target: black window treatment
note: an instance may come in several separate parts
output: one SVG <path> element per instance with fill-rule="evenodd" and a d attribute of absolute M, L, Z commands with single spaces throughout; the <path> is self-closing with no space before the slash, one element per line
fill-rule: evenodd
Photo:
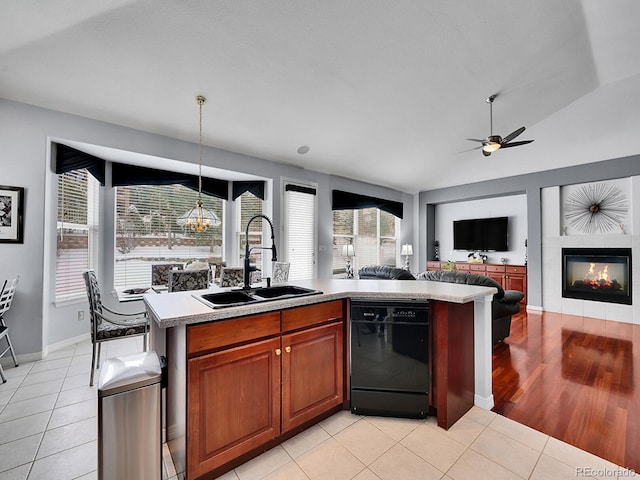
<path fill-rule="evenodd" d="M 118 163 L 112 163 L 112 182 L 113 186 L 141 185 L 164 185 L 179 184 L 196 191 L 198 190 L 198 176 L 126 164 Z M 210 178 L 206 177 L 202 177 L 202 193 L 226 200 L 228 199 L 228 181 Z"/>
<path fill-rule="evenodd" d="M 265 181 L 233 181 L 232 184 L 232 200 L 236 200 L 239 196 L 246 192 L 250 192 L 259 199 L 264 200 L 265 192 Z"/>
<path fill-rule="evenodd" d="M 369 196 L 356 194 L 338 190 L 332 190 L 332 210 L 349 210 L 354 209 L 377 208 L 392 214 L 401 219 L 403 218 L 403 203 L 392 201 Z"/>
<path fill-rule="evenodd" d="M 53 148 L 55 152 L 55 174 L 63 174 L 72 171 L 86 168 L 96 179 L 103 187 L 105 184 L 105 160 L 91 155 L 63 144 L 53 143 Z"/>
<path fill-rule="evenodd" d="M 316 189 L 312 187 L 308 187 L 294 184 L 286 184 L 285 187 L 285 191 L 295 191 L 300 193 L 304 193 L 312 195 L 316 195 L 317 194 Z"/>

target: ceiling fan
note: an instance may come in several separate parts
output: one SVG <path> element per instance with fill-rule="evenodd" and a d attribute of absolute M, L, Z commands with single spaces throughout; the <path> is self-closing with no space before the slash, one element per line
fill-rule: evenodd
<path fill-rule="evenodd" d="M 484 139 L 477 139 L 469 138 L 466 140 L 483 143 L 481 144 L 483 145 L 471 150 L 482 149 L 483 156 L 490 156 L 492 153 L 501 148 L 508 148 L 527 144 L 532 142 L 535 140 L 527 140 L 515 142 L 511 142 L 513 140 L 525 131 L 525 126 L 521 127 L 505 137 L 493 134 L 493 129 L 492 106 L 497 94 L 493 94 L 485 100 L 490 105 L 490 135 Z"/>

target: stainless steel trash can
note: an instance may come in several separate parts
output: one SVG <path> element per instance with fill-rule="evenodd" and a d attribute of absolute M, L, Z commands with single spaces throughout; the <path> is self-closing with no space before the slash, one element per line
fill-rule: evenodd
<path fill-rule="evenodd" d="M 102 368 L 98 385 L 98 480 L 121 480 L 162 479 L 161 411 L 161 385 L 162 371 L 159 357 L 154 351 L 107 359 Z"/>

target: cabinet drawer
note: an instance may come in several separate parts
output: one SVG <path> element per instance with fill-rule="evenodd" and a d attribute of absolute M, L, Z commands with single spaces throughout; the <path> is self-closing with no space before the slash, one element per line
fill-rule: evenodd
<path fill-rule="evenodd" d="M 427 263 L 427 269 L 428 271 L 433 270 L 440 270 L 441 266 L 441 263 L 438 261 L 430 261 L 428 262 Z"/>
<path fill-rule="evenodd" d="M 283 311 L 282 314 L 282 331 L 284 332 L 331 321 L 339 320 L 343 318 L 343 305 L 342 301 L 333 301 L 306 306 Z"/>
<path fill-rule="evenodd" d="M 506 268 L 506 272 L 512 274 L 526 274 L 527 272 L 527 267 L 525 266 L 507 266 Z"/>
<path fill-rule="evenodd" d="M 496 273 L 504 273 L 505 271 L 505 266 L 503 265 L 488 265 L 486 266 L 486 270 L 487 272 Z"/>
<path fill-rule="evenodd" d="M 467 272 L 470 271 L 470 264 L 466 263 L 456 263 L 456 269 L 459 271 L 463 271 Z"/>
<path fill-rule="evenodd" d="M 220 321 L 206 324 L 189 326 L 187 330 L 187 354 L 189 355 L 249 341 L 269 336 L 280 334 L 280 312 L 271 312 L 265 314 L 255 315 Z"/>
<path fill-rule="evenodd" d="M 487 271 L 487 266 L 483 264 L 471 264 L 469 265 L 471 273 L 472 272 L 479 273 L 483 273 Z"/>

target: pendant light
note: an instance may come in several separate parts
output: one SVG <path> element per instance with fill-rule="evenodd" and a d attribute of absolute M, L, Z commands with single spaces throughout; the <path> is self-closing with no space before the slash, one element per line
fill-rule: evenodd
<path fill-rule="evenodd" d="M 214 212 L 203 207 L 202 198 L 202 109 L 203 105 L 206 101 L 205 97 L 201 96 L 197 96 L 196 101 L 199 106 L 199 165 L 198 188 L 198 199 L 195 207 L 178 218 L 177 223 L 180 225 L 185 225 L 195 232 L 204 232 L 211 226 L 219 226 L 221 223 L 218 217 Z"/>

